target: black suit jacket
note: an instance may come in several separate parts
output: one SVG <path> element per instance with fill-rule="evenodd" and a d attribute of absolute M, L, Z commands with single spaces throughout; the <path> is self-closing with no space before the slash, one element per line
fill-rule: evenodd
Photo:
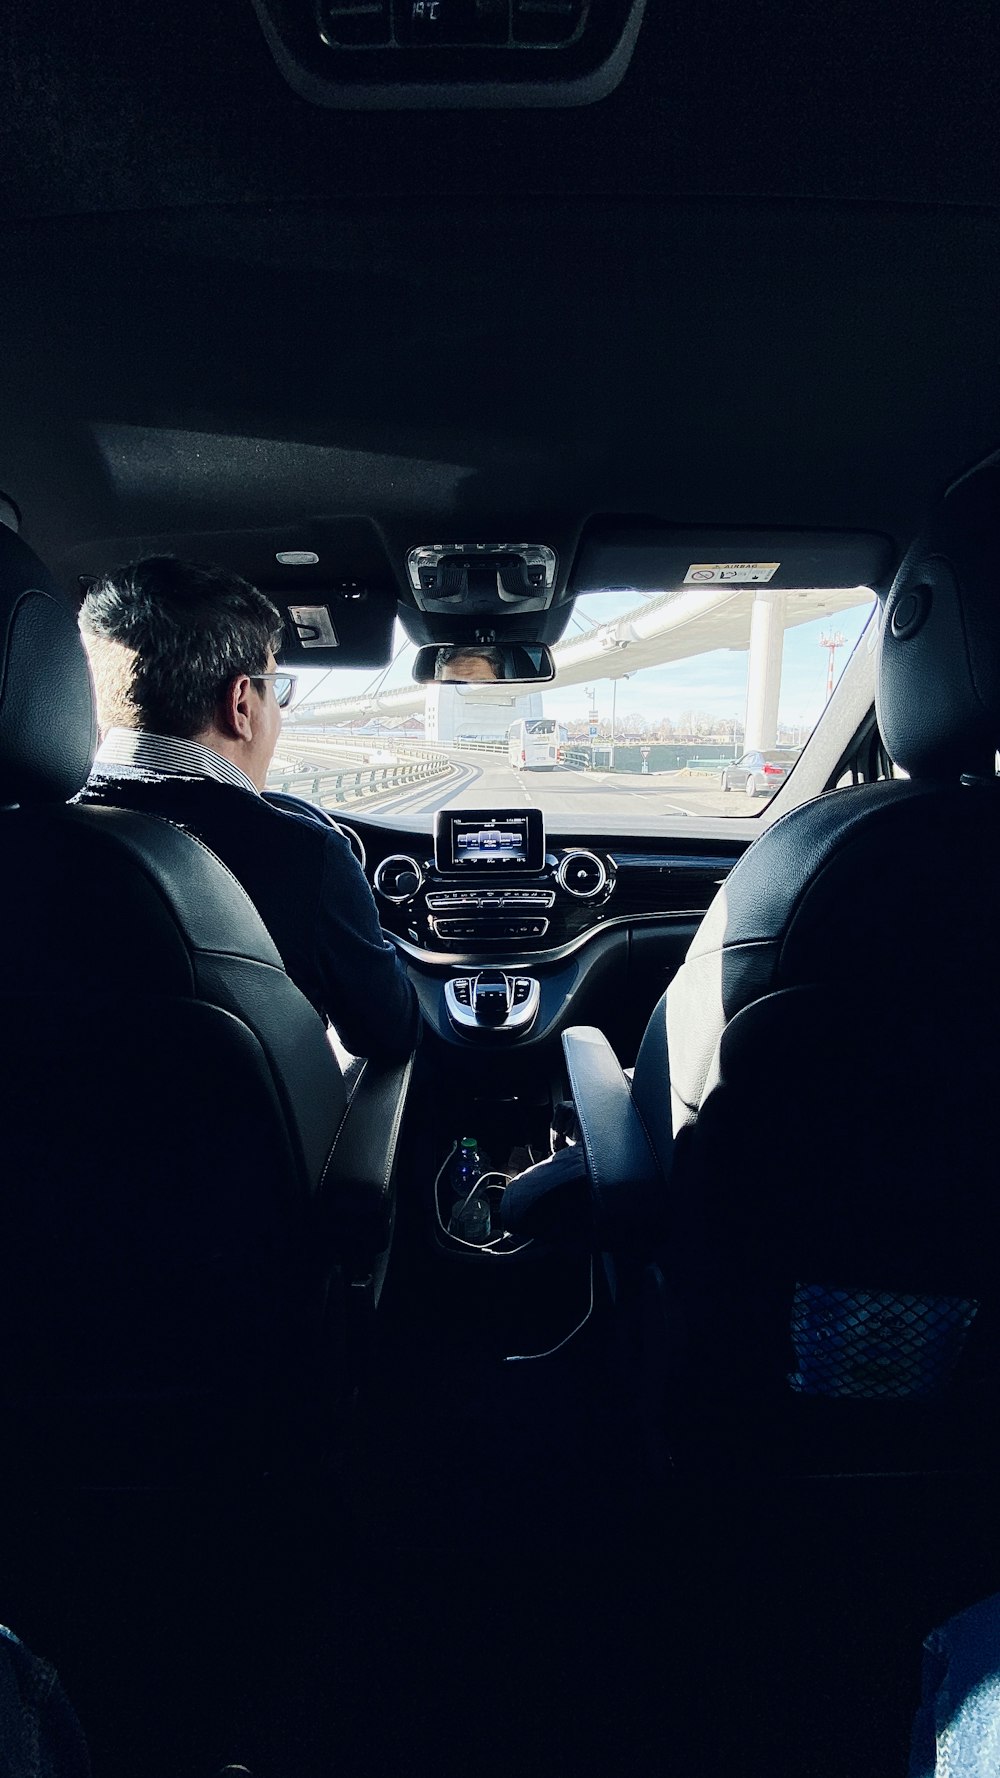
<path fill-rule="evenodd" d="M 371 890 L 347 840 L 334 829 L 275 807 L 249 791 L 208 778 L 167 776 L 116 766 L 114 777 L 96 770 L 77 800 L 134 810 L 178 823 L 202 840 L 240 882 L 256 906 L 282 958 L 287 973 L 352 1052 L 379 1061 L 401 1061 L 413 1051 L 420 1027 L 417 997 L 392 945 L 383 936 Z"/>

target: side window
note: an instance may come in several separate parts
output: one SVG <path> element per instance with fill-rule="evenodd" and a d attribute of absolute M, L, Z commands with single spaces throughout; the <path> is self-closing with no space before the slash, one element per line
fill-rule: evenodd
<path fill-rule="evenodd" d="M 855 740 L 849 752 L 841 762 L 836 775 L 828 788 L 847 788 L 892 778 L 905 778 L 909 775 L 894 764 L 885 750 L 873 712 L 871 717 Z"/>

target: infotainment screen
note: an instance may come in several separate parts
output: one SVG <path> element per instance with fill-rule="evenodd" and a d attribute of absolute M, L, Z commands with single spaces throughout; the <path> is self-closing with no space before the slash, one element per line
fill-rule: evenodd
<path fill-rule="evenodd" d="M 520 810 L 505 812 L 462 810 L 444 810 L 435 815 L 435 861 L 438 872 L 469 874 L 474 871 L 502 870 L 507 874 L 541 871 L 544 866 L 544 831 L 541 811 L 532 807 Z"/>

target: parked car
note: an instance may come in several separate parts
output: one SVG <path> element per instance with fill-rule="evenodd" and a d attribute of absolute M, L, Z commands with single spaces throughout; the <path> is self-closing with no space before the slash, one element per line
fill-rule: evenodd
<path fill-rule="evenodd" d="M 721 789 L 726 792 L 735 789 L 743 789 L 750 798 L 771 795 L 785 779 L 799 756 L 800 748 L 777 748 L 766 751 L 752 751 L 745 754 L 735 763 L 723 769 L 721 776 Z"/>

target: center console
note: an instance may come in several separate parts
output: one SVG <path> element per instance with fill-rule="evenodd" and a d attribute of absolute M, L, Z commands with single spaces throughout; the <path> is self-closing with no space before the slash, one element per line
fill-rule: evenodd
<path fill-rule="evenodd" d="M 442 809 L 434 818 L 433 859 L 397 853 L 382 859 L 372 875 L 382 920 L 415 959 L 430 965 L 454 960 L 455 971 L 443 985 L 443 1020 L 453 1038 L 476 1041 L 488 1036 L 505 1043 L 541 1028 L 542 985 L 530 966 L 534 955 L 543 976 L 549 974 L 563 947 L 600 922 L 616 882 L 613 859 L 581 850 L 548 854 L 541 810 L 526 807 L 513 810 Z"/>
<path fill-rule="evenodd" d="M 483 812 L 445 809 L 436 815 L 434 833 L 434 867 L 438 880 L 454 879 L 457 886 L 428 889 L 426 903 L 431 930 L 444 940 L 543 938 L 547 932 L 555 892 L 532 882 L 545 868 L 545 842 L 541 811 L 531 807 L 520 811 Z"/>
<path fill-rule="evenodd" d="M 380 900 L 383 923 L 399 937 L 435 955 L 473 953 L 485 959 L 502 944 L 508 952 L 546 951 L 565 944 L 600 921 L 615 884 L 614 861 L 578 848 L 555 855 L 547 852 L 541 810 L 526 808 L 516 810 L 443 809 L 435 817 L 433 859 L 395 853 L 379 862 L 372 881 Z"/>

